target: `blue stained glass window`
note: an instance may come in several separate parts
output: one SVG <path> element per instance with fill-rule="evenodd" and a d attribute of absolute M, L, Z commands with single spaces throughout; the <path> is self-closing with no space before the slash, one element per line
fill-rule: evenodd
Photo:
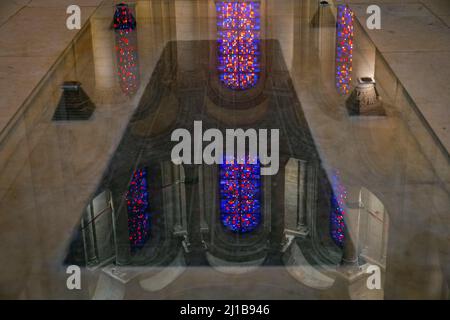
<path fill-rule="evenodd" d="M 227 87 L 234 90 L 244 90 L 255 86 L 258 81 L 260 72 L 260 62 L 259 51 L 260 33 L 259 2 L 253 2 L 221 1 L 216 3 L 218 31 L 218 68 L 220 81 Z"/>
<path fill-rule="evenodd" d="M 117 64 L 117 73 L 119 80 L 119 82 L 122 92 L 128 96 L 133 96 L 138 90 L 140 84 L 139 73 L 139 60 L 137 44 L 137 35 L 135 30 L 129 29 L 120 29 L 115 32 L 115 45 Z"/>
<path fill-rule="evenodd" d="M 129 238 L 132 251 L 142 248 L 150 237 L 150 227 L 149 196 L 147 178 L 147 170 L 143 169 L 137 169 L 133 174 L 126 197 L 127 205 Z"/>
<path fill-rule="evenodd" d="M 349 93 L 352 70 L 353 40 L 354 34 L 354 25 L 353 27 L 354 16 L 353 11 L 346 5 L 339 5 L 337 9 L 336 42 L 336 88 L 340 94 L 345 94 Z"/>
<path fill-rule="evenodd" d="M 229 230 L 239 233 L 251 232 L 259 226 L 261 218 L 260 187 L 261 182 L 260 173 L 260 163 L 250 164 L 247 160 L 245 164 L 241 164 L 226 162 L 220 165 L 220 211 L 222 224 Z"/>
<path fill-rule="evenodd" d="M 339 178 L 339 173 L 335 172 L 332 177 L 332 184 L 333 192 L 331 198 L 330 228 L 331 236 L 333 240 L 339 247 L 343 247 L 345 238 L 344 234 L 346 226 L 344 218 L 346 214 L 345 209 L 345 202 L 347 197 L 347 193 Z"/>

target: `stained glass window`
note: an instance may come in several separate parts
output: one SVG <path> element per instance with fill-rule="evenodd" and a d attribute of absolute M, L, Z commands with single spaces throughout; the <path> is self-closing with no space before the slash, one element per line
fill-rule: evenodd
<path fill-rule="evenodd" d="M 332 182 L 331 182 L 333 190 L 331 198 L 330 230 L 331 236 L 333 240 L 339 247 L 343 247 L 345 238 L 344 233 L 346 228 L 344 218 L 346 214 L 345 209 L 345 202 L 347 197 L 347 193 L 345 189 L 340 180 L 338 172 L 334 172 L 332 178 Z"/>
<path fill-rule="evenodd" d="M 131 29 L 120 29 L 116 31 L 116 45 L 117 71 L 119 82 L 122 92 L 128 96 L 134 95 L 137 91 L 140 83 L 139 76 L 138 53 L 137 46 L 136 31 Z"/>
<path fill-rule="evenodd" d="M 149 196 L 147 180 L 147 170 L 143 169 L 137 169 L 133 174 L 126 197 L 127 205 L 129 238 L 132 251 L 142 248 L 150 237 L 150 227 L 151 225 L 149 207 Z"/>
<path fill-rule="evenodd" d="M 113 22 L 113 25 L 114 29 L 119 30 L 128 30 L 135 29 L 136 25 L 136 21 L 132 14 L 131 9 L 127 6 L 129 5 L 122 3 L 120 3 L 116 5 Z"/>
<path fill-rule="evenodd" d="M 260 197 L 261 190 L 260 185 L 261 181 L 260 174 L 260 166 L 259 162 L 252 164 L 247 161 L 243 164 L 239 164 L 232 161 L 228 161 L 220 165 L 220 211 L 222 224 L 229 230 L 239 233 L 243 233 L 250 232 L 257 228 L 260 223 L 261 218 Z"/>
<path fill-rule="evenodd" d="M 336 88 L 340 94 L 345 94 L 349 93 L 351 79 L 352 69 L 353 42 L 354 32 L 353 22 L 354 20 L 354 12 L 346 5 L 338 5 L 337 9 L 336 42 Z"/>
<path fill-rule="evenodd" d="M 216 3 L 218 30 L 218 68 L 220 80 L 226 87 L 235 90 L 244 90 L 255 86 L 258 82 L 260 71 L 260 55 L 259 57 L 260 33 L 259 2 L 253 2 L 221 1 Z"/>

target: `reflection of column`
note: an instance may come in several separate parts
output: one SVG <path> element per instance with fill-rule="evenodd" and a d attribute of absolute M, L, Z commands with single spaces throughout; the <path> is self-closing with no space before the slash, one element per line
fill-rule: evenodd
<path fill-rule="evenodd" d="M 294 54 L 294 8 L 297 4 L 293 2 L 289 1 L 273 1 L 270 10 L 271 18 L 273 22 L 271 25 L 272 30 L 272 34 L 274 38 L 279 39 L 287 69 L 291 71 L 292 67 Z"/>
<path fill-rule="evenodd" d="M 196 1 L 175 1 L 176 26 L 176 39 L 180 41 L 183 40 L 194 40 L 196 33 Z"/>
<path fill-rule="evenodd" d="M 138 28 L 136 29 L 139 46 L 139 56 L 141 60 L 147 62 L 152 61 L 154 47 L 156 46 L 155 39 L 153 34 L 155 25 L 152 21 L 152 9 L 151 2 L 147 1 L 138 1 L 135 6 L 136 18 Z M 140 72 L 141 78 L 145 73 L 145 69 L 153 66 L 149 63 L 141 63 L 140 66 Z"/>
<path fill-rule="evenodd" d="M 349 270 L 349 271 L 354 270 L 358 267 L 358 238 L 360 219 L 360 211 L 361 211 L 359 199 L 359 190 L 351 189 L 348 193 L 348 199 L 345 203 L 345 213 L 344 217 L 345 223 L 344 233 L 343 252 L 341 266 Z"/>
<path fill-rule="evenodd" d="M 200 207 L 201 219 L 200 224 L 200 228 L 203 232 L 207 232 L 209 229 L 209 222 L 214 221 L 215 214 L 217 209 L 216 204 L 218 200 L 217 195 L 218 175 L 216 166 L 207 165 L 203 165 L 199 171 L 199 187 Z M 211 228 L 211 232 L 214 232 L 215 228 Z"/>
<path fill-rule="evenodd" d="M 321 6 L 318 9 L 318 20 L 317 24 L 318 28 L 316 29 L 318 34 L 318 54 L 320 66 L 320 73 L 321 79 L 324 85 L 329 88 L 333 89 L 334 85 L 334 72 L 335 74 L 334 65 L 335 37 L 335 22 L 334 17 L 329 6 L 325 7 Z"/>
<path fill-rule="evenodd" d="M 343 254 L 342 258 L 341 265 L 345 267 L 356 267 L 358 264 L 358 258 L 357 249 L 353 239 L 352 236 L 351 232 L 349 232 L 350 228 L 347 227 L 344 232 L 345 240 L 343 250 Z"/>
<path fill-rule="evenodd" d="M 163 188 L 162 194 L 163 198 L 163 206 L 165 221 L 166 233 L 169 235 L 173 233 L 182 235 L 187 233 L 186 208 L 186 201 L 184 183 L 184 174 L 182 166 L 176 166 L 169 162 L 161 163 Z"/>
<path fill-rule="evenodd" d="M 368 37 L 363 29 L 360 24 L 356 23 L 354 26 L 354 39 L 353 62 L 353 78 L 369 77 L 374 78 L 375 72 L 375 65 L 376 49 L 374 45 Z"/>
<path fill-rule="evenodd" d="M 298 161 L 298 196 L 297 200 L 298 214 L 298 220 L 297 227 L 299 230 L 307 228 L 306 202 L 305 192 L 306 184 L 305 186 L 306 178 L 306 162 L 302 161 Z"/>
<path fill-rule="evenodd" d="M 307 234 L 307 225 L 306 202 L 306 170 L 307 166 L 305 161 L 290 158 L 286 170 L 286 187 L 285 200 L 286 204 L 285 213 L 285 224 L 286 232 L 289 233 L 305 235 Z"/>
<path fill-rule="evenodd" d="M 317 164 L 311 163 L 307 166 L 306 179 L 307 183 L 306 184 L 306 225 L 311 231 L 311 236 L 314 242 L 317 235 L 316 229 L 317 203 L 317 197 L 318 187 L 317 183 L 318 177 L 318 171 Z"/>
<path fill-rule="evenodd" d="M 382 243 L 381 260 L 381 264 L 385 266 L 386 266 L 387 255 L 388 241 L 389 222 L 389 218 L 387 213 L 384 209 L 383 214 L 383 228 Z"/>
<path fill-rule="evenodd" d="M 93 55 L 95 70 L 95 84 L 97 89 L 110 89 L 114 87 L 115 83 L 115 73 L 114 50 L 114 38 L 109 28 L 111 23 L 111 17 L 109 16 L 103 19 L 97 18 L 91 20 Z"/>
<path fill-rule="evenodd" d="M 284 224 L 285 204 L 284 200 L 285 194 L 285 167 L 286 161 L 280 159 L 280 166 L 279 170 L 277 174 L 271 178 L 272 184 L 271 188 L 272 192 L 272 199 L 271 206 L 272 210 L 271 221 L 271 232 L 270 241 L 272 249 L 277 250 L 283 245 L 284 241 Z"/>
<path fill-rule="evenodd" d="M 161 18 L 161 33 L 164 40 L 164 45 L 166 41 L 170 41 L 176 39 L 177 26 L 176 28 L 175 10 L 176 2 L 172 1 L 159 1 Z"/>

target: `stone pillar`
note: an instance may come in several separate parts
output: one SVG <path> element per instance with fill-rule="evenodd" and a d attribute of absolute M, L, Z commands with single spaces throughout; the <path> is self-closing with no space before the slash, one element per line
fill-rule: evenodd
<path fill-rule="evenodd" d="M 306 206 L 306 177 L 307 165 L 305 161 L 291 158 L 288 162 L 285 172 L 285 186 L 286 190 L 285 195 L 285 225 L 286 233 L 296 235 L 305 236 L 308 232 Z"/>
<path fill-rule="evenodd" d="M 91 25 L 92 41 L 95 79 L 95 83 L 97 90 L 110 90 L 114 89 L 116 82 L 115 52 L 114 49 L 114 36 L 109 28 L 111 24 L 112 17 L 104 15 L 105 16 L 97 17 L 91 20 Z"/>
<path fill-rule="evenodd" d="M 285 240 L 284 235 L 285 195 L 285 166 L 288 160 L 280 158 L 280 167 L 278 173 L 274 176 L 272 176 L 271 181 L 272 198 L 271 207 L 271 234 L 270 238 L 271 246 L 272 250 L 277 251 L 281 249 L 283 245 Z"/>
<path fill-rule="evenodd" d="M 348 268 L 348 267 L 353 268 L 358 266 L 358 261 L 357 246 L 351 236 L 351 232 L 349 232 L 348 227 L 347 227 L 344 234 L 345 234 L 345 238 L 341 266 Z"/>
<path fill-rule="evenodd" d="M 173 165 L 169 160 L 161 164 L 163 184 L 163 204 L 164 210 L 166 231 L 168 235 L 173 233 L 177 235 L 181 235 L 186 234 L 187 230 L 186 211 L 185 212 L 186 204 L 184 181 L 184 176 L 183 167 L 180 165 Z"/>
<path fill-rule="evenodd" d="M 306 215 L 303 220 L 306 226 L 310 231 L 313 243 L 315 242 L 316 234 L 316 223 L 317 201 L 317 194 L 318 164 L 316 163 L 312 162 L 308 164 L 306 174 L 306 198 L 305 211 Z"/>
<path fill-rule="evenodd" d="M 155 44 L 154 25 L 152 22 L 154 16 L 151 3 L 146 1 L 138 1 L 135 6 L 136 20 L 138 28 L 136 28 L 138 43 L 138 51 L 140 59 L 147 62 L 151 61 L 154 56 L 153 52 Z M 154 66 L 150 63 L 143 63 L 139 65 L 140 71 L 140 76 L 144 79 L 150 67 Z"/>
<path fill-rule="evenodd" d="M 298 196 L 297 200 L 298 214 L 298 218 L 297 229 L 307 232 L 308 227 L 307 226 L 306 200 L 306 171 L 307 166 L 305 161 L 300 160 L 298 163 Z"/>
<path fill-rule="evenodd" d="M 345 210 L 347 214 L 344 216 L 345 222 L 344 245 L 341 266 L 346 272 L 350 273 L 357 272 L 359 267 L 358 260 L 358 241 L 360 214 L 359 188 L 348 188 L 346 206 Z"/>
<path fill-rule="evenodd" d="M 116 265 L 127 265 L 130 261 L 131 256 L 128 226 L 128 215 L 126 205 L 120 206 L 120 200 L 123 194 L 117 193 L 112 195 L 116 202 L 115 204 L 115 208 L 118 208 L 118 211 L 114 211 L 113 224 L 113 230 L 115 235 L 116 259 Z"/>

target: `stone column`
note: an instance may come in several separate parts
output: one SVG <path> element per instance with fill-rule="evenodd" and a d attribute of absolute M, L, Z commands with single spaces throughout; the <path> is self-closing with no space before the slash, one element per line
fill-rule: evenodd
<path fill-rule="evenodd" d="M 348 188 L 347 198 L 345 212 L 346 210 L 346 215 L 344 216 L 345 222 L 344 243 L 343 254 L 341 263 L 341 267 L 345 269 L 348 272 L 354 272 L 358 271 L 358 254 L 358 241 L 359 227 L 360 213 L 359 190 L 358 188 Z"/>
<path fill-rule="evenodd" d="M 112 17 L 110 16 L 102 16 L 91 19 L 91 25 L 92 41 L 94 65 L 95 83 L 97 90 L 113 90 L 116 84 L 116 70 L 115 61 L 114 40 L 114 36 L 109 28 L 111 23 Z"/>
<path fill-rule="evenodd" d="M 284 242 L 284 225 L 285 203 L 285 166 L 288 160 L 281 158 L 279 170 L 277 174 L 271 178 L 272 201 L 271 204 L 271 235 L 270 237 L 271 247 L 274 251 L 278 251 L 283 246 Z"/>
<path fill-rule="evenodd" d="M 305 161 L 300 160 L 298 163 L 298 195 L 297 202 L 298 214 L 298 218 L 297 229 L 307 232 L 308 227 L 307 226 L 306 200 L 306 175 L 307 165 Z"/>
<path fill-rule="evenodd" d="M 306 178 L 306 197 L 305 212 L 306 214 L 304 220 L 305 225 L 310 231 L 313 243 L 315 242 L 316 234 L 316 222 L 317 200 L 317 195 L 318 163 L 310 163 L 307 165 Z"/>

